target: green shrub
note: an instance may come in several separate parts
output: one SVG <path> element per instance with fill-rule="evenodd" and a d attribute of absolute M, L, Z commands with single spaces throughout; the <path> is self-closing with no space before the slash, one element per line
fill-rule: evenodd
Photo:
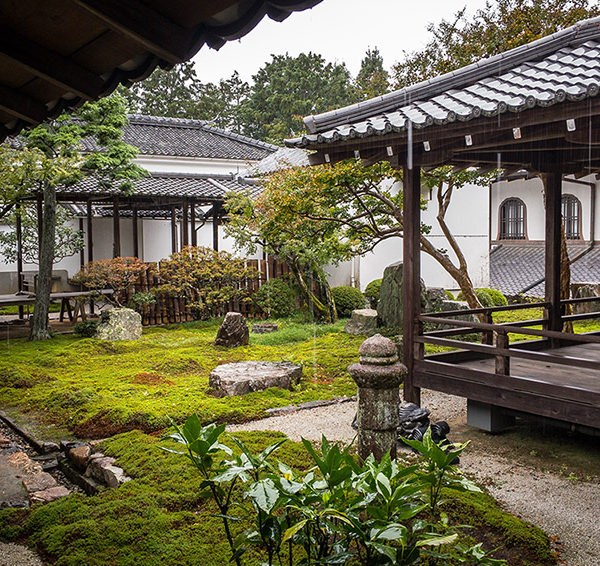
<path fill-rule="evenodd" d="M 341 286 L 332 288 L 332 292 L 338 316 L 343 318 L 351 316 L 352 311 L 356 309 L 360 309 L 365 307 L 365 297 L 360 290 L 349 286 Z"/>
<path fill-rule="evenodd" d="M 285 317 L 291 315 L 297 308 L 297 302 L 295 293 L 287 282 L 279 278 L 268 280 L 253 296 L 253 302 L 269 316 L 278 317 Z"/>
<path fill-rule="evenodd" d="M 86 321 L 82 321 L 74 325 L 73 332 L 78 335 L 83 337 L 90 338 L 95 336 L 99 320 L 86 320 Z"/>
<path fill-rule="evenodd" d="M 449 290 L 445 290 L 445 293 L 448 299 L 454 301 L 455 299 L 454 295 Z"/>
<path fill-rule="evenodd" d="M 506 296 L 499 291 L 494 289 L 484 288 L 479 291 L 484 291 L 488 293 L 492 299 L 493 303 L 493 306 L 506 306 L 508 303 Z"/>
<path fill-rule="evenodd" d="M 382 279 L 377 279 L 372 281 L 366 286 L 364 294 L 367 300 L 369 301 L 371 308 L 376 309 L 379 299 Z"/>
<path fill-rule="evenodd" d="M 490 294 L 488 289 L 476 289 L 475 294 L 479 301 L 483 307 L 491 307 L 496 306 L 493 299 L 491 294 Z M 462 291 L 455 297 L 460 301 L 464 301 L 465 297 Z"/>

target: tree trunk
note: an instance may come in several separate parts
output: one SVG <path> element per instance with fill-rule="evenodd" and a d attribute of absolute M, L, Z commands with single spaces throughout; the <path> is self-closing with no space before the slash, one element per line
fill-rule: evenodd
<path fill-rule="evenodd" d="M 289 259 L 287 262 L 294 277 L 304 301 L 312 313 L 315 318 L 323 322 L 332 323 L 337 320 L 337 315 L 330 288 L 327 282 L 317 275 L 317 284 L 324 296 L 324 301 L 315 294 L 312 290 L 312 285 L 307 283 L 300 267 L 296 261 Z"/>
<path fill-rule="evenodd" d="M 52 271 L 54 259 L 55 232 L 57 200 L 55 188 L 47 184 L 44 188 L 43 217 L 40 250 L 39 266 L 36 291 L 36 297 L 30 335 L 29 339 L 33 341 L 45 340 L 51 338 L 48 326 L 48 317 L 52 279 Z"/>

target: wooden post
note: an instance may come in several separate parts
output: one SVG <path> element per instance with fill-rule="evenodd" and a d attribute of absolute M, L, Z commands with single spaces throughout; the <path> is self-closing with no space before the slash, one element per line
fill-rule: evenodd
<path fill-rule="evenodd" d="M 213 249 L 217 252 L 219 249 L 219 231 L 220 209 L 220 203 L 215 203 L 213 207 Z"/>
<path fill-rule="evenodd" d="M 554 331 L 562 331 L 562 325 L 560 283 L 561 251 L 561 207 L 562 173 L 552 172 L 547 174 L 545 192 L 546 197 L 545 210 L 545 300 L 551 304 L 547 309 L 548 329 Z M 552 348 L 558 346 L 555 341 L 550 340 Z"/>
<path fill-rule="evenodd" d="M 115 197 L 113 204 L 113 258 L 120 257 L 121 255 L 120 228 L 120 224 L 119 205 L 118 197 Z"/>
<path fill-rule="evenodd" d="M 182 244 L 182 248 L 189 246 L 189 208 L 188 204 L 187 199 L 184 199 L 182 207 L 182 232 L 181 236 Z"/>
<path fill-rule="evenodd" d="M 196 216 L 195 205 L 193 201 L 190 205 L 190 215 L 191 241 L 191 245 L 195 247 L 197 246 L 196 220 Z"/>
<path fill-rule="evenodd" d="M 21 212 L 18 204 L 17 203 L 16 214 L 16 240 L 17 248 L 17 286 L 18 292 L 23 292 L 23 262 L 22 229 L 22 225 Z M 18 306 L 19 319 L 24 319 L 24 309 L 22 305 Z"/>
<path fill-rule="evenodd" d="M 501 375 L 510 375 L 510 356 L 503 354 L 497 354 L 495 357 L 495 373 Z M 509 347 L 509 343 L 508 334 L 504 331 L 500 330 L 495 332 L 495 336 L 496 348 L 507 350 Z"/>
<path fill-rule="evenodd" d="M 93 221 L 92 200 L 88 199 L 86 207 L 87 225 L 87 258 L 88 262 L 93 262 Z M 90 298 L 89 307 L 91 316 L 94 314 L 94 300 Z"/>
<path fill-rule="evenodd" d="M 176 214 L 176 210 L 175 206 L 171 206 L 171 241 L 172 253 L 177 253 L 177 233 Z"/>
<path fill-rule="evenodd" d="M 404 167 L 403 180 L 404 212 L 403 247 L 403 330 L 404 364 L 408 370 L 404 382 L 404 400 L 420 405 L 420 389 L 414 385 L 414 360 L 420 353 L 414 338 L 419 332 L 420 325 L 418 319 L 421 310 L 420 259 L 420 167 Z"/>
<path fill-rule="evenodd" d="M 82 269 L 85 264 L 85 250 L 83 244 L 80 250 L 80 269 Z M 78 221 L 79 226 L 78 227 L 81 234 L 83 235 L 84 229 L 84 221 L 82 217 L 80 217 Z"/>
<path fill-rule="evenodd" d="M 482 332 L 482 339 L 481 344 L 492 345 L 494 340 L 494 335 L 493 331 L 487 330 Z M 492 313 L 490 311 L 486 311 L 483 315 L 483 322 L 487 324 L 494 324 Z"/>
<path fill-rule="evenodd" d="M 139 249 L 138 226 L 138 210 L 134 205 L 132 212 L 133 247 L 133 256 L 140 259 L 139 256 Z"/>

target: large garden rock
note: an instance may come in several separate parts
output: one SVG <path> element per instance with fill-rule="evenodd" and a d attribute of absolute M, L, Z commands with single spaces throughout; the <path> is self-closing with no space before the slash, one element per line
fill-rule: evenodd
<path fill-rule="evenodd" d="M 377 324 L 378 314 L 376 310 L 372 309 L 357 309 L 352 311 L 351 318 L 345 325 L 345 332 L 354 335 L 365 335 L 369 336 L 377 332 Z"/>
<path fill-rule="evenodd" d="M 104 340 L 114 341 L 121 340 L 135 340 L 141 338 L 142 334 L 142 322 L 141 315 L 132 309 L 124 308 L 115 308 L 103 312 L 96 331 L 96 338 Z"/>
<path fill-rule="evenodd" d="M 573 298 L 581 298 L 598 297 L 598 301 L 587 302 L 583 303 L 574 303 L 572 308 L 574 314 L 585 314 L 600 311 L 600 284 L 588 283 L 575 283 L 571 285 L 571 290 Z"/>
<path fill-rule="evenodd" d="M 249 330 L 245 319 L 242 314 L 234 312 L 227 313 L 223 322 L 219 328 L 217 334 L 214 345 L 228 347 L 235 347 L 249 344 Z"/>
<path fill-rule="evenodd" d="M 423 312 L 437 312 L 441 311 L 442 305 L 448 298 L 444 289 L 442 288 L 433 287 L 431 288 L 427 288 L 425 296 L 426 302 L 423 308 Z"/>
<path fill-rule="evenodd" d="M 385 268 L 381 287 L 379 301 L 377 305 L 377 311 L 380 319 L 383 326 L 397 328 L 402 330 L 403 318 L 403 302 L 402 298 L 403 276 L 403 262 L 398 262 Z M 421 281 L 421 299 L 422 305 L 426 305 L 426 290 L 423 281 Z"/>
<path fill-rule="evenodd" d="M 300 380 L 302 376 L 302 366 L 286 361 L 276 362 L 254 361 L 247 361 L 220 365 L 211 372 L 209 378 L 209 386 L 218 394 L 224 396 L 232 396 L 243 395 L 254 391 L 258 391 L 273 387 L 278 387 L 284 389 L 292 389 Z"/>

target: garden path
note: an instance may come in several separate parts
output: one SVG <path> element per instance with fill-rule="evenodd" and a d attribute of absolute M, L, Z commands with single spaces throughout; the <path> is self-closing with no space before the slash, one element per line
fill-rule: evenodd
<path fill-rule="evenodd" d="M 486 485 L 491 493 L 508 511 L 541 527 L 556 541 L 564 566 L 598 566 L 600 562 L 600 523 L 599 519 L 600 499 L 600 453 L 597 442 L 592 450 L 597 453 L 591 458 L 584 445 L 580 448 L 581 454 L 569 451 L 564 454 L 546 456 L 547 444 L 554 440 L 521 435 L 520 431 L 499 435 L 487 435 L 466 426 L 466 400 L 437 392 L 423 390 L 423 405 L 431 410 L 433 420 L 447 420 L 451 427 L 450 440 L 458 441 L 472 440 L 472 444 L 461 458 L 461 469 Z M 353 403 L 343 403 L 335 405 L 315 408 L 228 427 L 229 432 L 240 430 L 278 430 L 297 441 L 302 437 L 315 441 L 320 440 L 322 434 L 332 441 L 351 442 L 356 433 L 350 425 L 354 417 L 355 407 Z M 579 458 L 580 467 L 569 468 L 566 463 Z"/>

